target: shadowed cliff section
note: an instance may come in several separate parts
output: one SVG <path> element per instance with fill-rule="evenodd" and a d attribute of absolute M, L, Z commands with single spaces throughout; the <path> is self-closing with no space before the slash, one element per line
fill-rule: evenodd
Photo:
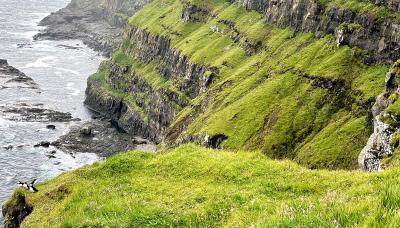
<path fill-rule="evenodd" d="M 34 39 L 51 39 L 55 40 L 76 39 L 82 40 L 85 44 L 97 51 L 101 52 L 105 55 L 109 55 L 113 49 L 119 45 L 122 39 L 121 33 L 123 28 L 126 24 L 128 18 L 150 1 L 148 0 L 72 0 L 66 7 L 48 16 L 41 21 L 39 25 L 48 27 L 34 37 Z"/>

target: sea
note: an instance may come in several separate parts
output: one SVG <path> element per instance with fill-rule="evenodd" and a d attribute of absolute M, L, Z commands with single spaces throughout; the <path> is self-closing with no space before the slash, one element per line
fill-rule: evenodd
<path fill-rule="evenodd" d="M 6 59 L 10 65 L 17 68 L 33 79 L 40 88 L 36 90 L 25 88 L 0 88 L 0 106 L 37 105 L 47 109 L 71 113 L 73 117 L 82 120 L 63 123 L 51 123 L 25 122 L 17 120 L 9 120 L 0 111 L 0 204 L 3 205 L 16 189 L 18 181 L 29 182 L 35 179 L 42 182 L 68 171 L 90 164 L 101 159 L 97 155 L 86 153 L 71 155 L 58 150 L 53 158 L 49 158 L 48 153 L 56 148 L 35 148 L 34 145 L 42 141 L 54 141 L 61 135 L 67 133 L 70 127 L 74 125 L 79 125 L 90 118 L 90 113 L 83 103 L 85 96 L 86 80 L 91 74 L 95 73 L 100 63 L 103 59 L 99 54 L 91 50 L 78 40 L 62 41 L 34 41 L 33 37 L 42 27 L 38 26 L 38 22 L 47 15 L 67 5 L 70 0 L 0 0 L 0 59 Z M 50 124 L 56 125 L 56 130 L 50 130 L 45 127 Z M 2 226 L 2 219 L 0 210 L 0 226 Z M 9 149 L 11 145 L 14 149 Z"/>

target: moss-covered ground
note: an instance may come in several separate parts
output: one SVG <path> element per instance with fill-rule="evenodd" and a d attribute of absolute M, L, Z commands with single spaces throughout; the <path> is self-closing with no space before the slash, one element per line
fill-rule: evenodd
<path fill-rule="evenodd" d="M 117 155 L 103 162 L 68 173 L 46 183 L 38 185 L 39 192 L 34 194 L 26 192 L 27 201 L 34 206 L 33 212 L 24 222 L 22 227 L 250 227 L 395 227 L 400 221 L 400 188 L 398 184 L 399 169 L 393 168 L 384 172 L 371 174 L 355 171 L 339 171 L 309 170 L 298 165 L 291 161 L 279 161 L 269 160 L 261 152 L 232 152 L 206 149 L 192 145 L 184 145 L 165 153 L 151 154 L 134 151 Z"/>

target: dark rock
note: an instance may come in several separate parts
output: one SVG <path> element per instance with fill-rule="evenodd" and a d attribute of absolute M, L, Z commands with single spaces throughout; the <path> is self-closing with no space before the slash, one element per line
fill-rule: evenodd
<path fill-rule="evenodd" d="M 109 55 L 113 49 L 119 45 L 122 40 L 120 34 L 128 19 L 131 16 L 143 6 L 149 2 L 149 0 L 137 0 L 133 1 L 117 0 L 112 1 L 90 0 L 74 0 L 64 8 L 44 18 L 40 23 L 41 26 L 46 26 L 46 28 L 38 34 L 34 36 L 34 40 L 59 40 L 78 39 L 91 48 L 104 54 Z M 65 46 L 61 46 L 65 48 L 76 49 L 80 47 Z"/>
<path fill-rule="evenodd" d="M 47 158 L 52 159 L 56 158 L 56 156 L 51 154 L 47 154 L 46 156 Z"/>
<path fill-rule="evenodd" d="M 50 147 L 50 142 L 46 141 L 43 141 L 39 143 L 35 145 L 33 146 L 35 147 Z"/>
<path fill-rule="evenodd" d="M 0 84 L 0 87 L 7 88 L 15 87 L 33 89 L 37 89 L 39 88 L 37 84 L 33 81 L 33 79 L 25 75 L 24 73 L 13 67 L 8 64 L 7 60 L 1 59 L 0 60 L 0 74 L 8 80 L 6 80 Z"/>
<path fill-rule="evenodd" d="M 92 135 L 92 128 L 89 126 L 85 126 L 80 129 L 80 134 L 85 136 L 89 136 Z"/>
<path fill-rule="evenodd" d="M 11 145 L 7 145 L 9 146 L 4 147 L 4 149 L 8 150 L 12 150 L 14 147 Z"/>
<path fill-rule="evenodd" d="M 195 5 L 191 4 L 192 3 L 187 0 L 184 0 L 183 3 L 183 7 L 181 13 L 181 18 L 186 22 L 205 22 L 208 18 L 210 16 L 210 12 L 206 9 L 204 9 Z"/>
<path fill-rule="evenodd" d="M 229 138 L 225 135 L 221 134 L 216 134 L 218 135 L 207 136 L 205 139 L 205 146 L 211 148 L 215 149 L 219 149 L 222 142 L 228 139 Z"/>
<path fill-rule="evenodd" d="M 76 152 L 91 153 L 96 153 L 103 157 L 107 157 L 115 153 L 126 151 L 133 149 L 139 149 L 153 151 L 157 148 L 151 143 L 146 141 L 146 145 L 142 139 L 140 145 L 133 142 L 131 135 L 119 132 L 118 130 L 110 125 L 109 121 L 93 120 L 84 124 L 87 129 L 91 129 L 92 137 L 86 137 L 88 136 L 81 133 L 82 128 L 77 126 L 71 128 L 69 133 L 60 137 L 57 141 L 50 144 L 65 152 L 70 153 L 72 157 Z M 96 132 L 95 137 L 93 134 Z"/>
<path fill-rule="evenodd" d="M 7 228 L 18 228 L 25 218 L 33 211 L 33 207 L 29 204 L 27 203 L 24 195 L 17 193 L 15 193 L 15 194 L 11 200 L 11 201 L 4 205 L 2 211 L 4 219 L 4 227 Z"/>
<path fill-rule="evenodd" d="M 8 105 L 6 106 L 0 106 L 0 113 L 2 113 L 4 118 L 10 120 L 14 121 L 27 122 L 62 122 L 79 121 L 79 118 L 73 118 L 71 114 L 43 108 L 24 105 L 18 105 L 12 106 Z"/>
<path fill-rule="evenodd" d="M 56 128 L 56 126 L 54 125 L 47 125 L 46 128 L 51 130 L 55 130 Z"/>

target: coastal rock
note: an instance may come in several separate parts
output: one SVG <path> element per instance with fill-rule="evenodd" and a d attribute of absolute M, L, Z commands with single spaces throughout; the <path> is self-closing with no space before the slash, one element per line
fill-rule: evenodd
<path fill-rule="evenodd" d="M 79 119 L 72 117 L 71 113 L 66 113 L 58 111 L 47 109 L 41 107 L 31 106 L 18 104 L 16 105 L 0 105 L 0 112 L 5 119 L 14 121 L 25 122 L 63 122 L 78 121 Z"/>
<path fill-rule="evenodd" d="M 113 49 L 119 45 L 122 40 L 121 34 L 123 26 L 125 26 L 127 19 L 131 16 L 143 6 L 149 2 L 149 0 L 136 0 L 132 1 L 118 0 L 72 0 L 66 7 L 48 16 L 41 21 L 39 25 L 47 27 L 38 34 L 34 36 L 34 40 L 58 40 L 77 39 L 81 40 L 87 45 L 95 50 L 100 52 L 105 55 L 109 55 Z"/>
<path fill-rule="evenodd" d="M 55 130 L 56 128 L 56 126 L 51 124 L 49 125 L 47 125 L 46 128 L 51 130 Z"/>
<path fill-rule="evenodd" d="M 67 134 L 62 136 L 57 140 L 50 144 L 65 152 L 73 154 L 78 152 L 87 153 L 95 153 L 103 157 L 107 157 L 119 152 L 135 149 L 139 149 L 152 152 L 157 148 L 148 140 L 132 138 L 132 136 L 128 134 L 119 132 L 118 130 L 111 125 L 110 121 L 98 120 L 93 120 L 84 124 L 84 127 L 75 126 L 71 128 Z M 86 137 L 89 136 L 81 133 L 82 129 L 91 129 L 91 137 Z M 53 156 L 55 154 L 48 154 Z"/>
<path fill-rule="evenodd" d="M 47 147 L 45 148 L 50 147 L 50 142 L 46 141 L 43 141 L 39 143 L 33 146 L 36 147 Z"/>
<path fill-rule="evenodd" d="M 18 192 L 17 192 L 9 202 L 3 206 L 2 211 L 4 218 L 4 227 L 7 228 L 18 228 L 24 219 L 33 211 L 33 207 L 29 204 L 26 201 L 26 199 L 24 195 Z"/>
<path fill-rule="evenodd" d="M 0 89 L 11 88 L 16 88 L 35 89 L 39 89 L 38 85 L 35 83 L 33 79 L 25 75 L 24 73 L 13 67 L 8 64 L 7 60 L 1 59 L 0 60 Z"/>
<path fill-rule="evenodd" d="M 89 126 L 85 126 L 80 129 L 80 134 L 85 136 L 89 136 L 92 135 L 92 128 Z"/>

